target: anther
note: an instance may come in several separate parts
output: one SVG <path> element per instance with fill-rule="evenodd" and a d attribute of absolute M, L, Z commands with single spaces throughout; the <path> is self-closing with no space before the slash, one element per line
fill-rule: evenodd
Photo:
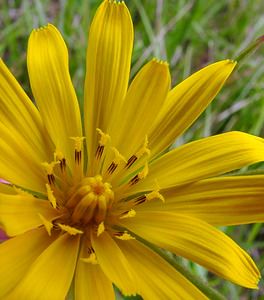
<path fill-rule="evenodd" d="M 95 156 L 97 160 L 98 159 L 99 160 L 102 156 L 104 149 L 105 146 L 101 145 L 100 144 L 97 148 Z"/>
<path fill-rule="evenodd" d="M 127 169 L 131 167 L 133 165 L 137 159 L 138 159 L 136 155 L 132 155 L 129 159 L 126 165 L 126 167 Z"/>
<path fill-rule="evenodd" d="M 130 181 L 130 185 L 133 185 L 139 182 L 139 180 L 140 180 L 138 175 L 135 175 Z"/>
<path fill-rule="evenodd" d="M 144 195 L 139 196 L 135 201 L 135 204 L 138 205 L 144 203 L 146 200 L 146 196 Z"/>

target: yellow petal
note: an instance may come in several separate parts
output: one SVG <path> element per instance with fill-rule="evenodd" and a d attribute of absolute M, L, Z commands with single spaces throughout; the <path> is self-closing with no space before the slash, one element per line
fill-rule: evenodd
<path fill-rule="evenodd" d="M 12 183 L 27 189 L 36 191 L 41 192 L 45 192 L 45 174 L 41 166 L 41 157 L 38 157 L 36 152 L 31 149 L 24 137 L 15 133 L 15 131 L 0 122 L 0 129 L 1 135 L 0 150 L 1 154 L 0 157 L 0 177 L 5 179 Z M 27 176 L 24 176 L 26 172 Z"/>
<path fill-rule="evenodd" d="M 37 227 L 43 224 L 43 222 L 39 216 L 40 213 L 46 220 L 50 221 L 57 217 L 58 215 L 57 211 L 50 206 L 49 202 L 44 200 L 38 199 L 30 195 L 16 195 L 0 194 L 0 225 L 9 236 L 14 236 L 25 232 L 29 230 Z"/>
<path fill-rule="evenodd" d="M 98 9 L 92 23 L 89 35 L 87 55 L 87 70 L 85 82 L 85 102 L 84 106 L 85 118 L 85 127 L 88 147 L 89 163 L 91 163 L 95 154 L 95 150 L 97 138 L 96 128 L 100 128 L 103 132 L 107 132 L 109 124 L 115 121 L 115 117 L 118 110 L 126 93 L 129 77 L 133 39 L 133 26 L 129 12 L 124 2 L 110 1 L 104 1 Z"/>
<path fill-rule="evenodd" d="M 153 162 L 149 167 L 149 175 L 133 187 L 133 192 L 137 192 L 147 190 L 154 190 L 157 182 L 161 189 L 167 188 L 192 182 L 218 175 L 252 164 L 259 162 L 264 160 L 264 145 L 263 140 L 248 134 L 240 132 L 230 132 L 206 138 L 189 143 L 173 150 Z"/>
<path fill-rule="evenodd" d="M 0 299 L 6 299 L 4 296 L 13 288 L 17 285 L 17 284 L 24 276 L 28 270 L 29 267 L 41 253 L 54 239 L 54 237 L 49 237 L 45 229 L 41 228 L 33 230 L 24 233 L 24 234 L 8 240 L 0 244 L 0 266 L 1 264 L 0 273 Z M 21 299 L 19 297 L 12 299 Z"/>
<path fill-rule="evenodd" d="M 264 175 L 257 175 L 255 176 L 238 176 L 220 177 L 199 181 L 186 187 L 172 188 L 162 193 L 166 200 L 165 204 L 161 204 L 156 201 L 149 202 L 137 208 L 141 210 L 157 211 L 161 210 L 171 212 L 176 212 L 193 216 L 203 220 L 211 224 L 219 226 L 228 225 L 234 225 L 250 223 L 264 222 Z"/>
<path fill-rule="evenodd" d="M 53 25 L 50 24 L 42 28 L 33 31 L 30 36 L 28 46 L 28 52 L 27 61 L 31 87 L 41 115 L 47 129 L 57 149 L 61 151 L 65 151 L 64 155 L 71 166 L 73 166 L 74 150 L 74 144 L 70 141 L 70 137 L 82 137 L 82 131 L 80 113 L 77 98 L 70 78 L 68 62 L 68 54 L 66 46 L 60 33 Z"/>
<path fill-rule="evenodd" d="M 128 161 L 135 154 L 137 161 L 142 155 L 149 154 L 148 143 L 148 133 L 156 117 L 164 102 L 170 86 L 170 75 L 168 65 L 166 62 L 160 61 L 153 59 L 142 68 L 133 81 L 130 86 L 127 94 L 124 100 L 123 105 L 118 115 L 114 124 L 110 130 L 111 142 L 120 152 Z M 104 169 L 106 170 L 112 162 L 114 158 L 113 152 L 109 154 L 105 160 Z M 131 172 L 137 167 L 135 163 Z M 122 174 L 117 174 L 121 177 L 122 177 Z"/>
<path fill-rule="evenodd" d="M 135 218 L 127 219 L 122 220 L 122 224 L 130 230 L 150 242 L 195 262 L 203 266 L 207 269 L 224 278 L 245 287 L 252 288 L 256 288 L 260 277 L 260 273 L 249 255 L 244 251 L 231 239 L 223 233 L 207 223 L 195 218 L 175 213 L 157 212 L 138 212 Z"/>
<path fill-rule="evenodd" d="M 0 58 L 0 129 L 1 133 L 0 148 L 0 178 L 3 178 L 15 184 L 20 185 L 32 190 L 43 191 L 39 166 L 40 162 L 49 160 L 52 156 L 51 146 L 51 142 L 41 119 L 38 111 Z M 26 171 L 27 176 L 24 175 Z"/>
<path fill-rule="evenodd" d="M 172 267 L 169 263 L 164 260 L 157 254 L 141 243 L 135 240 L 129 241 L 118 242 L 118 245 L 126 257 L 130 262 L 133 269 L 135 278 L 137 278 L 137 284 L 140 290 L 140 295 L 145 299 L 155 300 L 166 299 L 180 300 L 185 299 L 192 300 L 209 299 L 204 295 L 181 274 Z"/>
<path fill-rule="evenodd" d="M 28 271 L 24 277 L 11 293 L 6 298 L 6 300 L 12 300 L 16 299 L 25 300 L 48 300 L 46 299 L 58 300 L 65 299 L 73 277 L 78 253 L 79 243 L 79 237 L 72 237 L 66 234 L 61 236 L 46 249 L 29 268 Z"/>
<path fill-rule="evenodd" d="M 154 59 L 148 63 L 142 68 L 133 81 L 130 86 L 119 115 L 115 122 L 113 129 L 110 132 L 111 140 L 114 145 L 120 152 L 123 155 L 128 159 L 140 149 L 144 143 L 145 138 L 164 102 L 170 87 L 170 75 L 167 63 Z"/>
<path fill-rule="evenodd" d="M 156 155 L 173 143 L 177 137 L 181 135 L 195 121 L 217 94 L 233 70 L 236 65 L 236 62 L 228 60 L 223 60 L 208 66 L 195 73 L 179 84 L 169 92 L 167 99 L 154 124 L 149 135 L 149 144 L 152 156 Z"/>
<path fill-rule="evenodd" d="M 112 283 L 106 276 L 99 265 L 85 262 L 80 259 L 88 256 L 87 255 L 84 243 L 80 252 L 75 275 L 75 299 L 80 300 L 94 299 L 99 300 L 114 300 L 115 296 L 113 288 Z"/>
<path fill-rule="evenodd" d="M 131 271 L 131 268 L 126 258 L 115 242 L 105 230 L 99 237 L 92 235 L 92 245 L 95 251 L 97 258 L 99 264 L 103 271 L 112 282 L 126 295 L 131 295 L 136 294 L 137 287 L 135 285 Z"/>

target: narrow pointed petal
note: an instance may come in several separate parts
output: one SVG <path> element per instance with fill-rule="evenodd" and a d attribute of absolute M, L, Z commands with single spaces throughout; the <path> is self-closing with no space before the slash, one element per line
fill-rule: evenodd
<path fill-rule="evenodd" d="M 223 233 L 207 223 L 195 218 L 175 213 L 157 212 L 137 212 L 136 217 L 124 220 L 123 225 L 133 232 L 152 243 L 193 261 L 203 266 L 210 271 L 224 278 L 242 286 L 250 288 L 256 288 L 260 277 L 260 273 L 249 255 L 244 251 L 231 239 Z"/>
<path fill-rule="evenodd" d="M 149 144 L 151 151 L 151 155 L 154 156 L 161 152 L 173 143 L 177 137 L 181 135 L 185 130 L 189 128 L 192 124 L 206 108 L 218 93 L 232 72 L 236 65 L 236 62 L 229 60 L 224 60 L 210 65 L 195 73 L 179 84 L 169 92 L 167 99 L 154 124 L 149 135 Z"/>
<path fill-rule="evenodd" d="M 82 137 L 82 130 L 80 114 L 77 98 L 70 78 L 68 62 L 68 51 L 63 39 L 59 31 L 51 23 L 45 27 L 33 31 L 30 36 L 28 46 L 28 50 L 27 61 L 31 87 L 34 96 L 42 118 L 53 141 L 56 148 L 60 151 L 65 151 L 64 155 L 73 167 L 74 150 L 74 146 L 69 137 Z"/>
<path fill-rule="evenodd" d="M 129 241 L 118 241 L 118 245 L 126 257 L 130 262 L 137 279 L 137 284 L 140 290 L 140 295 L 145 299 L 157 300 L 162 299 L 173 299 L 178 300 L 185 299 L 192 300 L 209 299 L 204 295 L 181 274 L 172 267 L 169 263 L 164 260 L 157 254 L 141 243 L 135 240 L 131 240 Z"/>
<path fill-rule="evenodd" d="M 263 140 L 248 134 L 240 132 L 228 132 L 189 143 L 173 150 L 153 162 L 149 167 L 149 175 L 143 180 L 133 187 L 133 192 L 145 191 L 154 189 L 157 183 L 163 189 L 192 182 L 226 173 L 230 171 L 235 170 L 248 165 L 263 161 L 264 157 L 264 145 Z"/>
<path fill-rule="evenodd" d="M 36 260 L 30 267 L 24 278 L 22 280 L 17 286 L 6 298 L 6 300 L 20 299 L 21 300 L 44 300 L 48 299 L 57 300 L 65 299 L 73 277 L 78 253 L 79 243 L 79 237 L 73 237 L 66 234 L 61 236 L 46 249 Z"/>
<path fill-rule="evenodd" d="M 40 228 L 38 229 L 32 230 L 25 233 L 24 234 L 8 240 L 0 244 L 0 266 L 1 264 L 0 273 L 0 299 L 6 299 L 4 296 L 17 285 L 27 272 L 29 267 L 41 253 L 54 240 L 54 237 L 49 237 L 45 229 Z M 12 299 L 21 299 L 19 297 Z"/>
<path fill-rule="evenodd" d="M 118 246 L 115 242 L 107 232 L 103 232 L 99 237 L 92 236 L 92 245 L 95 251 L 97 258 L 99 264 L 103 271 L 112 282 L 121 290 L 124 295 L 131 295 L 136 294 L 137 290 L 133 277 L 129 263 L 124 255 Z"/>
<path fill-rule="evenodd" d="M 13 183 L 35 191 L 42 191 L 42 187 L 40 163 L 48 160 L 52 158 L 51 142 L 42 121 L 39 113 L 34 105 L 27 96 L 14 77 L 0 58 L 0 129 L 1 133 L 0 154 L 0 178 L 3 178 Z M 27 176 L 24 175 L 26 171 Z"/>
<path fill-rule="evenodd" d="M 0 194 L 0 227 L 2 227 L 8 236 L 15 236 L 23 233 L 31 229 L 33 229 L 44 224 L 39 215 L 40 214 L 49 221 L 53 220 L 55 218 L 59 216 L 56 210 L 52 208 L 49 202 L 41 199 L 38 199 L 29 194 L 21 194 L 14 195 Z"/>
<path fill-rule="evenodd" d="M 164 205 L 157 201 L 152 201 L 138 207 L 141 210 L 176 212 L 193 216 L 203 220 L 213 225 L 221 226 L 242 224 L 264 222 L 264 175 L 257 175 L 255 176 L 237 176 L 221 177 L 204 180 L 191 184 L 186 187 L 172 188 L 162 193 L 165 199 Z"/>
<path fill-rule="evenodd" d="M 97 300 L 114 300 L 115 296 L 112 283 L 106 276 L 99 265 L 85 262 L 80 259 L 87 256 L 87 255 L 84 243 L 80 252 L 75 275 L 75 299 L 78 300 L 96 299 Z"/>
<path fill-rule="evenodd" d="M 150 129 L 155 119 L 163 104 L 169 90 L 171 81 L 168 65 L 166 62 L 159 61 L 154 59 L 148 63 L 142 68 L 133 81 L 130 86 L 127 94 L 124 100 L 123 106 L 117 119 L 114 125 L 113 131 L 110 132 L 111 140 L 114 146 L 128 159 L 143 145 L 144 140 Z"/>
<path fill-rule="evenodd" d="M 26 139 L 21 135 L 11 128 L 9 128 L 4 124 L 0 122 L 1 141 L 0 146 L 1 155 L 0 156 L 0 177 L 5 179 L 14 184 L 30 190 L 41 192 L 45 192 L 45 173 L 41 164 L 41 157 L 38 157 L 38 155 L 28 144 Z M 24 176 L 26 172 L 27 176 Z"/>
<path fill-rule="evenodd" d="M 133 39 L 133 26 L 129 12 L 124 2 L 110 1 L 105 0 L 98 9 L 92 23 L 89 35 L 87 55 L 87 69 L 85 83 L 85 102 L 84 106 L 85 118 L 85 127 L 88 147 L 89 163 L 92 163 L 97 139 L 96 128 L 100 128 L 103 132 L 107 132 L 109 126 L 115 119 L 118 110 L 126 93 L 128 84 L 130 68 Z"/>

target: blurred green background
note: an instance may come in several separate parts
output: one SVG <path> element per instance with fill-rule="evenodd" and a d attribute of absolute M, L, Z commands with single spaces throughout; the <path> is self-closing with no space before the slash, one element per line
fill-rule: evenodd
<path fill-rule="evenodd" d="M 169 61 L 173 86 L 193 72 L 212 62 L 228 58 L 234 59 L 251 41 L 264 34 L 264 1 L 229 0 L 192 0 L 127 0 L 126 2 L 132 15 L 135 32 L 135 39 L 131 71 L 131 78 L 135 75 L 142 65 L 154 56 Z M 101 1 L 95 0 L 31 0 L 0 0 L 0 55 L 27 92 L 31 96 L 26 67 L 26 57 L 27 39 L 32 29 L 44 25 L 49 22 L 55 24 L 63 34 L 70 52 L 70 67 L 73 80 L 80 101 L 82 104 L 86 45 L 89 25 L 97 7 Z M 241 130 L 258 135 L 263 136 L 264 130 L 264 45 L 259 50 L 241 63 L 216 99 L 186 134 L 177 141 L 178 144 L 205 136 L 231 130 Z M 223 228 L 227 233 L 252 255 L 261 271 L 264 265 L 264 258 L 263 253 L 264 245 L 262 224 Z M 219 279 L 209 274 L 202 268 L 194 264 L 188 264 L 193 271 L 201 275 L 229 299 L 264 299 L 264 293 L 263 282 L 261 282 L 259 291 L 249 291 Z"/>

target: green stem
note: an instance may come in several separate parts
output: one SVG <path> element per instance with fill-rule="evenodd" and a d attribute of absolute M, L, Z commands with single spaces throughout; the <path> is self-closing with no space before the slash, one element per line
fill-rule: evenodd
<path fill-rule="evenodd" d="M 211 287 L 209 286 L 207 282 L 197 275 L 194 274 L 178 261 L 167 252 L 144 240 L 139 237 L 136 238 L 141 241 L 164 259 L 172 266 L 183 275 L 191 282 L 210 299 L 215 300 L 225 300 L 226 298 L 217 291 Z"/>
<path fill-rule="evenodd" d="M 255 41 L 251 43 L 248 47 L 239 54 L 237 58 L 235 58 L 235 61 L 240 62 L 242 61 L 240 60 L 242 60 L 256 49 L 258 48 L 258 46 L 264 42 L 264 36 L 259 37 L 256 41 Z"/>

